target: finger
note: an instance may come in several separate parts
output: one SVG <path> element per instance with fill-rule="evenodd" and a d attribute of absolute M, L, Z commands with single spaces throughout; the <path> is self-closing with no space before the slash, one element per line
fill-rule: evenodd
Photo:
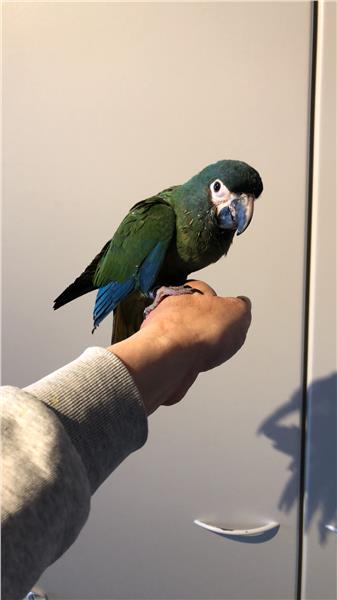
<path fill-rule="evenodd" d="M 214 289 L 204 282 L 199 280 L 187 280 L 187 282 L 186 282 L 189 286 L 199 290 L 201 292 L 205 295 L 211 296 L 215 296 L 217 295 Z"/>

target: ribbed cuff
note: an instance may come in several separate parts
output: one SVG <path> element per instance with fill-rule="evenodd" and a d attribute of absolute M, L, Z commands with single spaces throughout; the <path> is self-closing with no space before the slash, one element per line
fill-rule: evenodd
<path fill-rule="evenodd" d="M 140 394 L 130 374 L 123 363 L 109 351 L 103 348 L 93 347 L 86 350 L 79 358 L 35 383 L 25 388 L 30 393 L 48 405 L 57 415 L 85 465 L 90 483 L 93 492 L 128 455 L 142 446 L 147 438 L 147 418 Z"/>

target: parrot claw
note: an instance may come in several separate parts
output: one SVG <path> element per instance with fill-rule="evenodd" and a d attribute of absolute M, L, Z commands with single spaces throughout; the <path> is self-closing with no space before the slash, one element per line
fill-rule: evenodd
<path fill-rule="evenodd" d="M 187 285 L 182 286 L 162 286 L 157 288 L 153 290 L 150 294 L 151 300 L 153 297 L 153 302 L 149 306 L 145 308 L 144 313 L 144 320 L 166 297 L 173 296 L 178 296 L 188 294 L 198 293 L 203 294 L 200 290 Z"/>

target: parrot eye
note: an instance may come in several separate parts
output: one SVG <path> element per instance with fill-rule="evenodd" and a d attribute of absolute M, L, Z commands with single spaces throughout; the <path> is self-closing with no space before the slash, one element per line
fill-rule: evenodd
<path fill-rule="evenodd" d="M 212 195 L 212 199 L 217 200 L 222 200 L 229 196 L 230 192 L 220 179 L 216 179 L 210 186 L 210 188 Z"/>

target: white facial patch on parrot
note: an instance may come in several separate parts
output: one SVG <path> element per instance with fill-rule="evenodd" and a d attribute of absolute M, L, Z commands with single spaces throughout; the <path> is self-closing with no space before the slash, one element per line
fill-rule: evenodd
<path fill-rule="evenodd" d="M 210 186 L 211 196 L 211 201 L 216 207 L 221 204 L 226 204 L 231 198 L 231 193 L 225 185 L 220 179 L 216 179 L 216 180 L 212 182 Z"/>
<path fill-rule="evenodd" d="M 231 213 L 235 216 L 235 211 L 234 207 L 231 207 L 231 203 L 234 198 L 237 198 L 237 194 L 231 192 L 220 179 L 216 179 L 210 186 L 211 194 L 211 200 L 213 204 L 216 208 L 217 216 L 223 208 L 227 206 L 229 207 Z"/>

